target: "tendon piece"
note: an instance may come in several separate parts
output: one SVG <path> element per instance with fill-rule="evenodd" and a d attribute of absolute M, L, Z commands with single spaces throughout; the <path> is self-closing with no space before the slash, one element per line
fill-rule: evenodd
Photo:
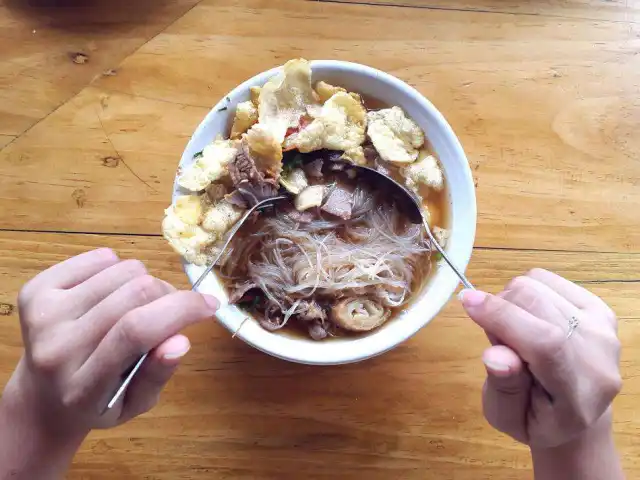
<path fill-rule="evenodd" d="M 325 189 L 324 185 L 315 185 L 313 186 L 308 186 L 297 195 L 294 200 L 294 206 L 299 211 L 303 211 L 313 207 L 317 207 L 321 205 L 323 200 Z"/>
<path fill-rule="evenodd" d="M 295 222 L 304 223 L 309 223 L 313 221 L 317 216 L 313 210 L 309 210 L 299 211 L 294 208 L 290 208 L 290 209 L 286 211 L 285 215 L 290 219 Z"/>
<path fill-rule="evenodd" d="M 301 168 L 295 168 L 285 174 L 283 174 L 280 179 L 280 184 L 290 193 L 294 195 L 298 194 L 308 186 L 308 181 L 305 174 L 304 170 Z"/>
<path fill-rule="evenodd" d="M 367 298 L 347 298 L 334 305 L 331 311 L 333 322 L 340 327 L 350 331 L 359 332 L 370 331 L 383 324 L 391 313 L 386 309 L 376 302 Z"/>

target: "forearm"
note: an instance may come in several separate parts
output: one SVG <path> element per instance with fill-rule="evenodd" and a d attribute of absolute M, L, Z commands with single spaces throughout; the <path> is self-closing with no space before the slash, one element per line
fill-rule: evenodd
<path fill-rule="evenodd" d="M 578 438 L 567 444 L 553 449 L 532 449 L 535 480 L 623 480 L 624 476 L 612 437 L 611 428 L 611 414 L 607 413 L 586 432 Z"/>
<path fill-rule="evenodd" d="M 44 429 L 38 419 L 38 414 L 11 381 L 0 399 L 0 480 L 55 480 L 62 479 L 85 435 L 78 432 L 61 434 Z"/>

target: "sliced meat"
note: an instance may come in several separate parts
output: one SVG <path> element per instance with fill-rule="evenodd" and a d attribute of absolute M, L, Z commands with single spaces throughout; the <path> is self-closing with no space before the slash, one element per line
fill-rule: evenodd
<path fill-rule="evenodd" d="M 322 205 L 321 210 L 346 220 L 350 219 L 352 215 L 353 199 L 354 194 L 352 189 L 346 187 L 339 184 L 332 189 L 323 205 Z"/>
<path fill-rule="evenodd" d="M 325 339 L 329 335 L 328 326 L 327 324 L 319 321 L 312 321 L 308 326 L 308 332 L 310 337 L 314 340 L 319 341 Z"/>
<path fill-rule="evenodd" d="M 234 285 L 232 293 L 229 296 L 229 303 L 234 304 L 240 303 L 248 292 L 253 289 L 257 289 L 258 288 L 256 284 L 252 282 L 246 282 L 239 285 Z"/>
<path fill-rule="evenodd" d="M 322 168 L 324 162 L 322 158 L 318 158 L 304 165 L 304 170 L 307 176 L 314 178 L 323 178 Z"/>
<path fill-rule="evenodd" d="M 375 170 L 382 174 L 386 176 L 391 176 L 391 172 L 388 167 L 382 159 L 378 158 L 377 157 L 374 161 L 374 166 Z"/>
<path fill-rule="evenodd" d="M 281 329 L 283 325 L 280 322 L 282 321 L 281 317 L 274 319 L 259 317 L 258 322 L 262 328 L 268 331 L 272 332 Z"/>
<path fill-rule="evenodd" d="M 248 202 L 244 195 L 238 190 L 234 190 L 233 192 L 229 194 L 224 197 L 227 202 L 231 204 L 240 208 L 247 209 L 248 207 Z"/>
<path fill-rule="evenodd" d="M 324 322 L 327 318 L 327 314 L 325 310 L 315 301 L 302 301 L 299 306 L 299 311 L 298 315 L 301 320 L 307 321 L 318 320 Z"/>
<path fill-rule="evenodd" d="M 325 150 L 324 159 L 325 157 L 327 161 L 332 162 L 340 162 L 343 154 L 343 152 L 341 151 Z"/>
<path fill-rule="evenodd" d="M 245 140 L 243 140 L 234 161 L 228 165 L 228 169 L 233 185 L 236 186 L 241 182 L 247 180 L 251 182 L 259 182 L 264 180 L 264 176 L 257 169 L 255 161 L 250 154 L 248 146 Z"/>
<path fill-rule="evenodd" d="M 253 182 L 246 180 L 241 182 L 236 186 L 238 191 L 245 199 L 250 206 L 252 206 L 266 199 L 277 196 L 278 192 L 278 188 L 275 184 L 275 181 L 271 179 L 264 179 Z"/>
<path fill-rule="evenodd" d="M 273 179 L 266 179 L 257 168 L 255 160 L 251 155 L 247 144 L 244 139 L 234 161 L 229 164 L 228 168 L 232 183 L 238 193 L 233 192 L 233 203 L 239 206 L 242 201 L 237 194 L 243 197 L 247 206 L 252 206 L 261 201 L 277 195 L 278 189 L 277 181 Z"/>
<path fill-rule="evenodd" d="M 375 147 L 371 144 L 367 145 L 363 145 L 363 151 L 365 158 L 369 164 L 373 164 L 378 157 L 379 159 L 379 155 Z"/>
<path fill-rule="evenodd" d="M 299 211 L 292 207 L 291 209 L 286 211 L 286 216 L 295 222 L 302 223 L 309 223 L 313 221 L 316 217 L 314 209 L 310 210 Z"/>

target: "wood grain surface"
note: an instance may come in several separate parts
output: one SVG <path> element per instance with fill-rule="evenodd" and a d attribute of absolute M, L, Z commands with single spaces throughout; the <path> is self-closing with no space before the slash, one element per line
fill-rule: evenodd
<path fill-rule="evenodd" d="M 475 170 L 480 217 L 477 245 L 516 248 L 537 248 L 594 251 L 639 251 L 640 230 L 636 212 L 627 205 L 640 202 L 640 163 L 632 161 L 640 147 L 640 137 L 633 134 L 640 119 L 637 70 L 640 27 L 633 23 L 462 11 L 380 7 L 285 0 L 232 2 L 206 0 L 122 62 L 115 76 L 100 77 L 88 88 L 0 152 L 0 208 L 5 211 L 0 228 L 62 231 L 158 233 L 158 220 L 168 200 L 172 175 L 186 140 L 208 109 L 237 83 L 292 56 L 349 59 L 386 70 L 414 85 L 440 108 L 458 133 Z M 121 216 L 112 203 L 136 212 L 135 218 Z M 49 174 L 34 179 L 34 171 L 45 171 Z"/>
<path fill-rule="evenodd" d="M 464 315 L 457 302 L 452 302 L 433 323 L 405 344 L 382 357 L 368 362 L 365 375 L 361 365 L 319 368 L 289 364 L 254 351 L 214 322 L 200 325 L 186 332 L 194 346 L 156 410 L 116 430 L 95 432 L 80 451 L 70 478 L 143 478 L 164 479 L 187 478 L 388 478 L 530 479 L 528 451 L 491 429 L 480 415 L 480 391 L 484 372 L 480 357 L 488 343 L 481 332 Z M 629 475 L 640 472 L 640 446 L 636 440 L 640 424 L 634 412 L 640 399 L 640 381 L 634 373 L 640 361 L 640 316 L 637 311 L 640 283 L 632 281 L 640 269 L 640 256 L 631 254 L 585 254 L 572 252 L 507 251 L 478 249 L 468 274 L 480 288 L 495 292 L 511 278 L 535 266 L 548 268 L 584 285 L 608 301 L 620 316 L 620 334 L 626 341 L 622 362 L 626 385 L 616 404 L 616 440 L 625 455 L 624 463 Z M 0 233 L 0 281 L 6 286 L 0 301 L 10 311 L 19 287 L 44 267 L 94 247 L 110 246 L 124 258 L 140 258 L 152 273 L 179 286 L 187 287 L 176 257 L 162 249 L 162 238 L 151 237 L 18 233 Z M 0 331 L 0 375 L 8 376 L 21 351 L 16 311 L 2 318 L 3 327 Z"/>
<path fill-rule="evenodd" d="M 15 301 L 20 286 L 39 271 L 72 255 L 100 246 L 110 246 L 124 257 L 143 259 L 152 273 L 180 287 L 188 287 L 178 259 L 158 236 L 163 207 L 168 203 L 177 162 L 190 135 L 212 105 L 240 81 L 293 57 L 342 59 L 368 64 L 389 72 L 415 86 L 443 112 L 459 136 L 471 162 L 477 184 L 479 219 L 477 244 L 468 274 L 480 288 L 496 292 L 512 277 L 537 266 L 557 271 L 603 297 L 619 315 L 624 389 L 615 404 L 615 435 L 629 479 L 640 477 L 640 420 L 636 412 L 640 399 L 640 174 L 638 125 L 640 121 L 640 3 L 636 1 L 574 0 L 556 1 L 446 0 L 357 1 L 253 0 L 104 1 L 0 0 L 0 386 L 6 381 L 22 351 Z M 118 429 L 95 432 L 84 444 L 69 475 L 70 479 L 279 479 L 322 478 L 501 480 L 532 478 L 527 450 L 489 427 L 481 416 L 480 395 L 484 372 L 479 358 L 488 342 L 453 300 L 430 325 L 397 349 L 365 364 L 323 369 L 289 364 L 255 352 L 212 321 L 187 331 L 194 346 L 156 410 Z"/>

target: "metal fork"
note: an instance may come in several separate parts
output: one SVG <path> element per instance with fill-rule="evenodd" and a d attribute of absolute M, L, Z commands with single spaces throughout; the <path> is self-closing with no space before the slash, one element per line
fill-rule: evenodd
<path fill-rule="evenodd" d="M 193 285 L 191 290 L 195 291 L 221 258 L 233 238 L 252 213 L 263 208 L 271 205 L 279 201 L 290 198 L 287 196 L 282 195 L 263 200 L 257 203 L 247 211 L 244 215 L 227 234 L 226 240 L 217 256 L 213 260 L 202 274 Z M 114 407 L 146 360 L 149 354 L 149 351 L 139 358 L 135 364 L 130 369 L 126 375 L 120 386 L 107 405 L 103 412 L 103 414 Z"/>

